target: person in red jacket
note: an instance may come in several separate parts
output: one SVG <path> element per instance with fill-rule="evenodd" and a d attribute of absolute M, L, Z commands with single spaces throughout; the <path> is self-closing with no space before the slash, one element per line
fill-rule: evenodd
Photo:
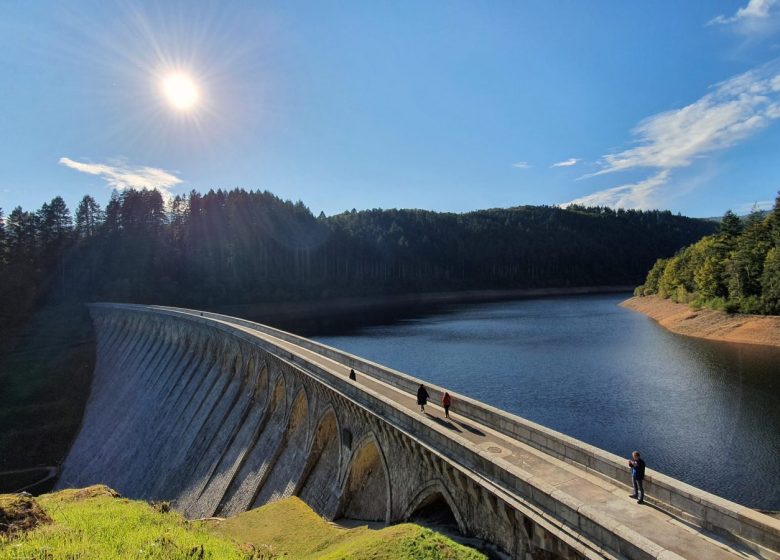
<path fill-rule="evenodd" d="M 451 397 L 449 393 L 445 391 L 444 395 L 442 397 L 441 404 L 444 409 L 445 413 L 445 418 L 450 418 L 449 413 L 449 409 L 451 405 Z"/>

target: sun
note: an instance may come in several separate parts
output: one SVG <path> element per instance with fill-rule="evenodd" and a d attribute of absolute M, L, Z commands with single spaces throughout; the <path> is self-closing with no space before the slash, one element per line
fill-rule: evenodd
<path fill-rule="evenodd" d="M 192 109 L 197 103 L 200 97 L 198 88 L 192 78 L 183 73 L 173 73 L 164 78 L 162 84 L 163 91 L 169 103 L 177 110 L 186 111 Z"/>

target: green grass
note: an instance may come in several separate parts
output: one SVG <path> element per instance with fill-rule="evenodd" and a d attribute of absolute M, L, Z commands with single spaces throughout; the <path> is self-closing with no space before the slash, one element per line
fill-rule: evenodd
<path fill-rule="evenodd" d="M 374 530 L 365 526 L 346 529 L 323 520 L 298 498 L 288 498 L 222 521 L 189 522 L 176 512 L 165 513 L 145 502 L 122 499 L 105 486 L 95 486 L 80 490 L 67 490 L 41 496 L 35 499 L 52 522 L 42 521 L 37 527 L 10 538 L 0 535 L 0 560 L 47 560 L 51 559 L 88 560 L 142 559 L 146 560 L 209 559 L 221 560 L 300 559 L 322 559 L 381 560 L 385 559 L 456 560 L 485 559 L 483 555 L 430 530 L 411 524 L 402 524 Z M 13 500 L 0 494 L 0 508 Z"/>
<path fill-rule="evenodd" d="M 249 543 L 257 550 L 275 557 L 334 560 L 339 559 L 362 560 L 407 559 L 435 560 L 443 559 L 474 560 L 487 558 L 481 554 L 428 529 L 412 524 L 401 524 L 379 529 L 372 529 L 366 526 L 347 529 L 328 522 L 321 518 L 298 498 L 288 498 L 238 515 L 223 521 L 208 523 L 214 533 L 230 537 L 238 542 Z"/>
<path fill-rule="evenodd" d="M 251 553 L 241 549 L 230 539 L 210 533 L 199 524 L 188 523 L 176 512 L 161 513 L 145 502 L 129 500 L 113 496 L 106 487 L 92 487 L 82 490 L 68 490 L 42 496 L 36 500 L 54 522 L 42 525 L 14 539 L 0 538 L 0 559 L 7 560 L 35 559 L 99 559 L 103 560 L 130 559 L 166 560 L 171 559 L 245 559 L 253 557 Z"/>

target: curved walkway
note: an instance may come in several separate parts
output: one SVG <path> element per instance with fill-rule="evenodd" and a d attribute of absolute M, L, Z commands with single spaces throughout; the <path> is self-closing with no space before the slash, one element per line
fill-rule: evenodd
<path fill-rule="evenodd" d="M 658 558 L 685 558 L 693 560 L 723 560 L 739 558 L 760 558 L 757 554 L 736 543 L 719 538 L 650 505 L 640 505 L 628 497 L 628 489 L 620 483 L 613 483 L 504 435 L 476 422 L 458 418 L 456 401 L 447 420 L 440 406 L 427 405 L 424 416 L 435 428 L 444 433 L 453 433 L 469 441 L 474 447 L 514 464 L 544 485 L 555 488 L 557 496 L 567 496 L 584 503 L 597 512 L 607 525 L 623 525 L 635 531 L 655 545 L 659 552 Z M 266 333 L 246 326 L 243 321 L 208 314 L 209 319 L 252 334 L 334 374 L 348 378 L 349 368 L 322 355 Z M 358 385 L 364 386 L 404 407 L 410 415 L 421 415 L 415 396 L 363 374 L 356 368 Z M 176 309 L 180 313 L 198 315 L 198 313 Z"/>

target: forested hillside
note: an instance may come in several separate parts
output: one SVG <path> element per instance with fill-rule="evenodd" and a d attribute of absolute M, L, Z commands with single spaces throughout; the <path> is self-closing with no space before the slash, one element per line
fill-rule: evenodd
<path fill-rule="evenodd" d="M 647 275 L 645 283 L 637 288 L 635 294 L 641 296 L 654 294 L 680 302 L 716 309 L 755 314 L 780 314 L 780 192 L 770 213 L 754 212 L 742 220 L 730 211 L 724 215 L 717 232 L 681 250 L 673 258 L 658 259 Z"/>
<path fill-rule="evenodd" d="M 45 298 L 48 302 L 100 300 L 155 303 L 204 307 L 230 303 L 317 298 L 339 295 L 399 293 L 415 291 L 636 284 L 657 257 L 666 256 L 714 231 L 718 225 L 657 211 L 615 211 L 605 208 L 515 207 L 457 214 L 415 210 L 372 210 L 315 217 L 303 203 L 284 201 L 268 192 L 220 191 L 177 197 L 167 206 L 157 191 L 129 190 L 114 194 L 105 209 L 85 195 L 73 217 L 60 196 L 33 212 L 16 208 L 5 218 L 0 234 L 1 319 L 4 325 L 16 323 Z"/>

